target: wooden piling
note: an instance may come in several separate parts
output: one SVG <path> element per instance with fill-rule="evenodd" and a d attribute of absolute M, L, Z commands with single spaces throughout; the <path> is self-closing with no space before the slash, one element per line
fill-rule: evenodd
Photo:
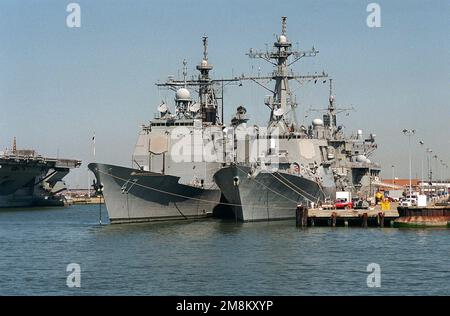
<path fill-rule="evenodd" d="M 308 214 L 308 209 L 303 206 L 299 205 L 296 210 L 296 225 L 299 227 L 305 227 L 307 226 Z"/>
<path fill-rule="evenodd" d="M 379 212 L 378 215 L 378 223 L 381 228 L 385 227 L 384 226 L 384 214 L 383 212 Z"/>
<path fill-rule="evenodd" d="M 367 213 L 363 213 L 362 218 L 362 226 L 363 228 L 367 228 L 368 226 L 368 215 Z"/>
<path fill-rule="evenodd" d="M 336 214 L 336 212 L 332 212 L 331 217 L 331 225 L 332 227 L 336 227 L 337 212 Z"/>

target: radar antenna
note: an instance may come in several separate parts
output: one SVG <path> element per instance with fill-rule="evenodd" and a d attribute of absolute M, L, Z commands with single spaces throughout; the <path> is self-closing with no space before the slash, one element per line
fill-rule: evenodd
<path fill-rule="evenodd" d="M 298 75 L 290 71 L 289 67 L 304 57 L 315 57 L 319 51 L 313 47 L 308 51 L 304 51 L 292 50 L 292 45 L 287 38 L 286 23 L 286 17 L 282 16 L 281 34 L 273 45 L 273 50 L 262 52 L 251 48 L 247 54 L 251 58 L 257 58 L 262 59 L 275 66 L 274 72 L 267 76 L 242 76 L 240 80 L 250 80 L 261 86 L 272 93 L 272 102 L 265 104 L 270 108 L 271 112 L 269 122 L 269 126 L 274 126 L 280 123 L 284 129 L 295 130 L 298 126 L 295 110 L 297 103 L 294 95 L 289 86 L 289 80 L 295 80 L 299 82 L 316 80 L 319 78 L 328 78 L 326 73 L 310 75 Z M 270 81 L 275 80 L 275 88 L 271 89 L 260 81 Z M 293 59 L 290 61 L 291 55 Z"/>
<path fill-rule="evenodd" d="M 170 78 L 164 83 L 156 82 L 157 87 L 162 87 L 176 91 L 180 88 L 191 88 L 198 92 L 198 104 L 192 107 L 191 109 L 196 111 L 189 111 L 194 113 L 198 112 L 204 124 L 220 124 L 223 119 L 223 115 L 219 116 L 219 106 L 218 99 L 222 99 L 222 114 L 223 112 L 223 82 L 237 82 L 241 80 L 239 78 L 225 79 L 218 80 L 210 78 L 210 71 L 214 68 L 208 61 L 208 38 L 206 35 L 202 37 L 203 47 L 203 57 L 200 63 L 195 67 L 199 72 L 198 78 L 187 79 L 187 68 L 185 59 L 183 62 L 183 80 L 177 80 Z M 221 96 L 217 85 L 222 84 L 222 94 Z M 197 110 L 198 105 L 200 108 Z"/>
<path fill-rule="evenodd" d="M 339 107 L 339 108 L 335 106 L 335 97 L 333 91 L 333 80 L 331 77 L 329 80 L 329 91 L 328 108 L 314 108 L 310 107 L 306 112 L 306 116 L 312 112 L 326 112 L 323 116 L 324 125 L 330 129 L 333 134 L 338 130 L 337 124 L 337 120 L 336 118 L 337 114 L 345 112 L 355 111 L 355 108 L 353 106 L 347 107 Z"/>

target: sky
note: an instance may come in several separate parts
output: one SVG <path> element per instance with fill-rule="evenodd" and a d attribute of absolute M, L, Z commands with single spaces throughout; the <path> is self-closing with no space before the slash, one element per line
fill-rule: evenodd
<path fill-rule="evenodd" d="M 409 174 L 408 139 L 402 133 L 403 129 L 416 129 L 411 141 L 413 177 L 421 178 L 422 166 L 426 164 L 425 147 L 429 148 L 450 166 L 450 2 L 445 0 L 421 1 L 379 0 L 381 27 L 367 27 L 367 5 L 373 1 L 344 0 L 286 1 L 248 0 L 175 0 L 153 1 L 81 0 L 77 1 L 47 0 L 1 0 L 0 5 L 0 148 L 11 148 L 13 137 L 17 137 L 18 148 L 34 148 L 43 156 L 82 159 L 83 166 L 67 175 L 66 182 L 73 188 L 86 187 L 88 182 L 87 164 L 94 160 L 91 141 L 94 131 L 96 136 L 96 161 L 128 166 L 141 124 L 146 123 L 152 118 L 161 99 L 172 101 L 172 93 L 158 90 L 153 83 L 181 73 L 183 59 L 187 59 L 189 75 L 193 75 L 202 55 L 201 37 L 206 34 L 209 38 L 209 61 L 214 65 L 213 78 L 226 78 L 242 74 L 267 74 L 272 70 L 269 64 L 256 60 L 250 60 L 245 54 L 250 48 L 265 49 L 266 43 L 270 47 L 281 30 L 281 16 L 287 16 L 287 34 L 295 49 L 308 50 L 313 46 L 321 52 L 314 58 L 305 58 L 294 66 L 293 71 L 303 74 L 325 71 L 333 78 L 336 104 L 345 107 L 352 106 L 357 110 L 338 118 L 348 134 L 360 129 L 377 135 L 378 150 L 371 159 L 382 164 L 382 176 L 407 178 Z M 263 101 L 267 91 L 249 82 L 240 87 L 228 86 L 225 90 L 225 122 L 229 122 L 237 106 L 245 105 L 253 123 L 266 124 L 269 114 Z M 314 117 L 304 115 L 309 107 L 326 107 L 328 95 L 328 84 L 307 84 L 300 86 L 294 82 L 290 85 L 297 95 L 299 121 L 308 124 Z M 66 26 L 67 4 L 77 2 L 81 9 L 81 28 L 70 28 Z"/>

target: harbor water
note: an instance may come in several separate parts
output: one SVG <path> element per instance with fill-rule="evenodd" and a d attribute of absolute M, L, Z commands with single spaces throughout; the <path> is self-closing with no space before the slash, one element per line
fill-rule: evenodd
<path fill-rule="evenodd" d="M 344 228 L 319 227 L 297 228 L 294 221 L 239 223 L 215 219 L 185 222 L 112 225 L 98 225 L 98 205 L 78 205 L 64 208 L 0 210 L 0 295 L 337 295 L 450 295 L 450 229 Z M 65 282 L 69 273 L 66 269 L 69 263 L 78 263 L 81 269 L 81 287 L 69 288 Z M 367 266 L 372 263 L 380 266 L 381 287 L 369 287 Z M 107 211 L 103 208 L 104 218 Z"/>

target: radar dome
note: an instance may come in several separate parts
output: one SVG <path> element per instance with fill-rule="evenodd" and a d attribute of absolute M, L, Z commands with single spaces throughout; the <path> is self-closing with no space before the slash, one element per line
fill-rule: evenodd
<path fill-rule="evenodd" d="M 280 35 L 278 39 L 279 43 L 282 44 L 286 44 L 287 42 L 287 37 L 284 35 Z"/>
<path fill-rule="evenodd" d="M 313 126 L 324 126 L 324 123 L 322 119 L 317 118 L 312 121 Z"/>
<path fill-rule="evenodd" d="M 190 91 L 185 88 L 181 88 L 176 91 L 176 100 L 179 101 L 189 101 L 190 99 Z"/>
<path fill-rule="evenodd" d="M 357 156 L 356 159 L 357 162 L 368 163 L 372 162 L 364 155 L 361 154 Z"/>
<path fill-rule="evenodd" d="M 207 66 L 208 65 L 208 61 L 204 59 L 201 61 L 201 66 Z"/>
<path fill-rule="evenodd" d="M 283 115 L 284 113 L 284 109 L 282 108 L 278 108 L 273 111 L 274 116 L 279 117 Z"/>

